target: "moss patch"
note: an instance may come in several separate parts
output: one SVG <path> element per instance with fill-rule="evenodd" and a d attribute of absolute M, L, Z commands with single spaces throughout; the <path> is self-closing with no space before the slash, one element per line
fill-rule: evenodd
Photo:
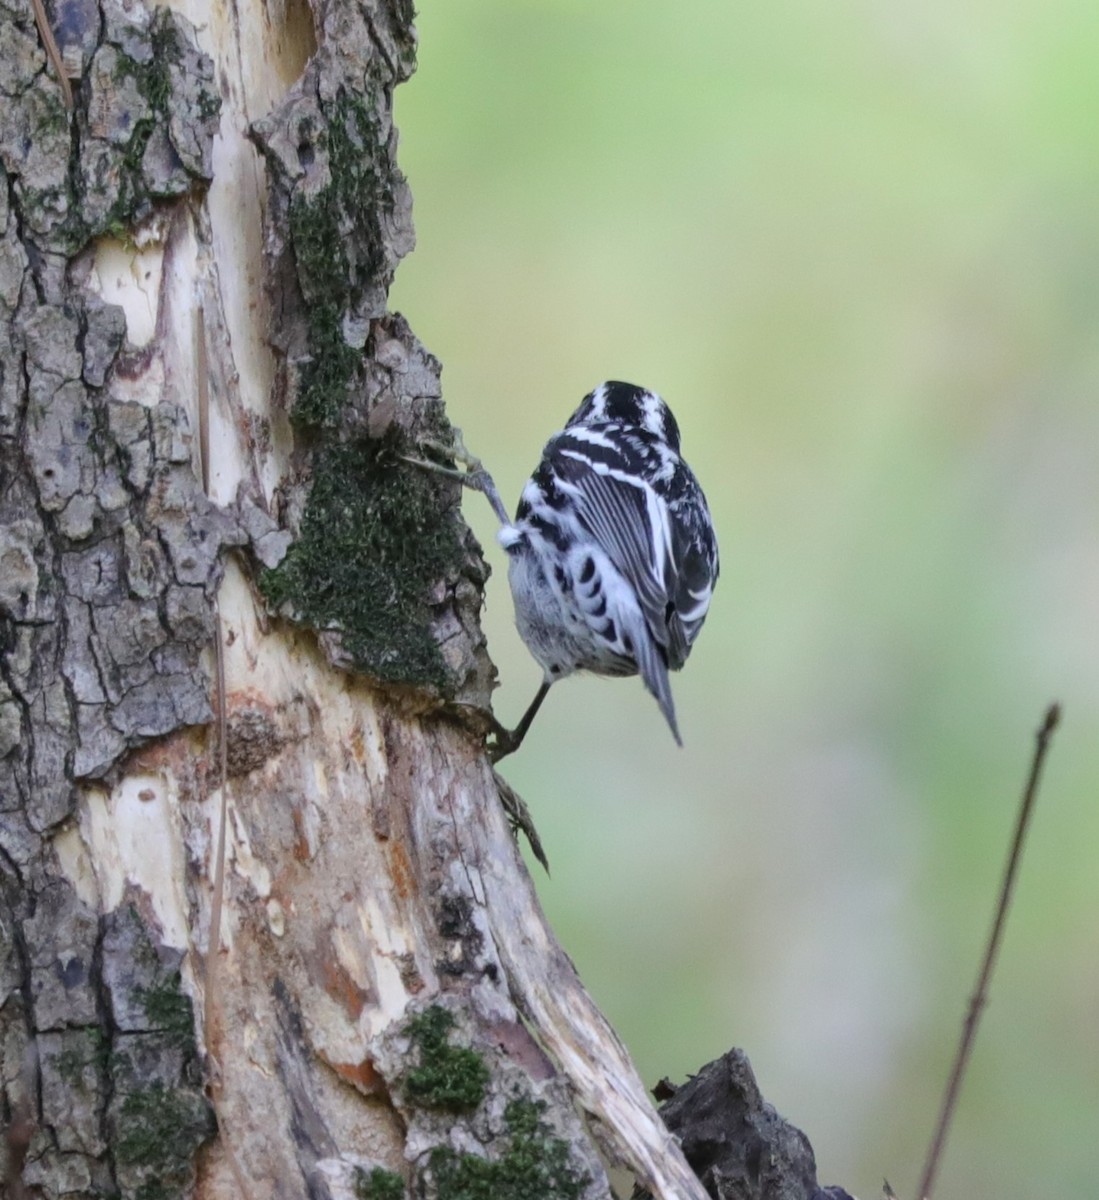
<path fill-rule="evenodd" d="M 402 1200 L 405 1195 L 404 1179 L 399 1175 L 376 1166 L 369 1172 L 361 1168 L 356 1168 L 354 1178 L 354 1192 L 358 1200 Z"/>
<path fill-rule="evenodd" d="M 110 1050 L 109 1038 L 102 1028 L 94 1026 L 80 1028 L 67 1031 L 65 1047 L 56 1059 L 56 1067 L 59 1074 L 72 1088 L 82 1088 L 85 1082 L 83 1077 L 85 1069 L 90 1067 L 99 1072 L 106 1067 Z"/>
<path fill-rule="evenodd" d="M 146 1088 L 132 1092 L 123 1100 L 116 1119 L 117 1133 L 113 1142 L 114 1158 L 119 1165 L 141 1168 L 146 1177 L 139 1190 L 151 1198 L 158 1195 L 175 1195 L 180 1187 L 192 1176 L 194 1152 L 214 1133 L 214 1120 L 209 1106 L 200 1094 L 184 1089 L 172 1089 L 158 1083 Z"/>
<path fill-rule="evenodd" d="M 319 629 L 340 631 L 344 648 L 358 668 L 382 681 L 434 687 L 446 694 L 451 678 L 432 632 L 428 589 L 452 572 L 463 555 L 457 524 L 441 512 L 434 479 L 426 472 L 401 462 L 383 442 L 325 445 L 315 453 L 313 486 L 303 514 L 300 535 L 278 567 L 264 571 L 259 584 L 268 602 L 276 609 L 285 606 L 292 619 Z"/>
<path fill-rule="evenodd" d="M 467 1153 L 458 1154 L 449 1147 L 436 1147 L 429 1156 L 438 1200 L 578 1200 L 590 1182 L 588 1175 L 577 1171 L 570 1162 L 568 1143 L 554 1136 L 542 1118 L 544 1103 L 517 1099 L 510 1103 L 505 1112 L 507 1139 L 503 1154 L 493 1162 Z"/>
<path fill-rule="evenodd" d="M 274 130 L 265 126 L 255 134 L 274 177 L 279 209 L 285 204 L 289 233 L 277 270 L 290 290 L 284 305 L 294 329 L 286 341 L 293 397 L 289 415 L 298 433 L 298 447 L 310 453 L 312 481 L 292 546 L 279 566 L 261 573 L 259 587 L 271 607 L 304 626 L 339 635 L 339 663 L 385 684 L 418 689 L 445 701 L 453 698 L 461 682 L 439 647 L 439 613 L 467 561 L 466 532 L 457 510 L 450 511 L 437 478 L 400 460 L 395 452 L 401 439 L 449 441 L 449 431 L 440 405 L 423 404 L 434 367 L 400 321 L 396 339 L 412 351 L 415 369 L 386 387 L 387 367 L 374 361 L 372 339 L 378 336 L 392 264 L 403 243 L 403 216 L 390 228 L 404 184 L 392 160 L 392 132 L 387 115 L 392 82 L 376 64 L 352 90 L 340 89 L 295 112 L 289 133 L 274 143 Z M 374 420 L 373 407 L 384 393 L 386 406 L 408 407 L 403 420 Z"/>
<path fill-rule="evenodd" d="M 426 1107 L 458 1112 L 474 1109 L 483 1099 L 490 1075 L 482 1056 L 469 1048 L 451 1046 L 448 1039 L 454 1024 L 454 1017 L 447 1009 L 433 1005 L 409 1020 L 408 1033 L 419 1052 L 420 1064 L 406 1076 L 405 1091 L 410 1102 Z"/>
<path fill-rule="evenodd" d="M 173 107 L 182 107 L 173 87 L 173 73 L 187 73 L 188 50 L 182 41 L 176 17 L 166 8 L 157 8 L 147 32 L 151 52 L 148 61 L 139 61 L 117 47 L 114 75 L 118 80 L 130 79 L 147 107 L 134 122 L 127 140 L 112 151 L 119 156 L 109 171 L 102 165 L 82 182 L 79 173 L 72 178 L 77 201 L 67 222 L 67 236 L 73 253 L 90 239 L 104 233 L 125 238 L 132 223 L 146 213 L 154 200 L 180 195 L 187 189 L 195 172 L 193 166 L 178 162 L 178 170 L 167 173 L 163 178 L 144 161 L 150 140 L 158 129 L 168 129 L 173 118 Z M 196 88 L 195 102 L 200 120 L 208 124 L 211 137 L 220 111 L 220 98 L 215 90 L 192 76 L 189 80 Z M 78 192 L 86 187 L 90 195 L 102 187 L 112 189 L 115 195 L 104 213 L 97 203 L 85 204 Z M 135 29 L 130 36 L 140 36 Z"/>
<path fill-rule="evenodd" d="M 165 10 L 158 10 L 150 30 L 152 57 L 148 64 L 142 64 L 120 50 L 118 57 L 118 75 L 133 78 L 137 89 L 149 106 L 148 115 L 136 121 L 123 151 L 124 170 L 120 182 L 118 197 L 107 216 L 104 228 L 108 231 L 127 229 L 130 222 L 148 204 L 151 194 L 143 173 L 143 158 L 151 136 L 158 125 L 166 124 L 171 93 L 170 60 L 178 58 L 180 51 L 177 32 Z"/>
<path fill-rule="evenodd" d="M 297 424 L 309 426 L 335 426 L 362 353 L 345 342 L 343 318 L 381 274 L 385 256 L 378 212 L 393 203 L 390 181 L 376 170 L 380 137 L 377 118 L 362 97 L 339 94 L 326 127 L 317 136 L 318 145 L 327 153 L 329 182 L 311 195 L 299 189 L 290 204 L 290 230 L 300 284 L 307 308 L 308 356 L 300 371 L 298 391 L 291 415 Z"/>
<path fill-rule="evenodd" d="M 151 1030 L 165 1033 L 174 1044 L 193 1049 L 195 1038 L 192 1000 L 182 990 L 180 973 L 176 971 L 152 987 L 136 989 L 136 995 L 143 1008 Z"/>

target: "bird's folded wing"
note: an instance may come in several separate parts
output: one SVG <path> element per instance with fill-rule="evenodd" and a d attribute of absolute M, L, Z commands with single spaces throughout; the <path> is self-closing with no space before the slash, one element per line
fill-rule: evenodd
<path fill-rule="evenodd" d="M 602 464 L 595 465 L 585 455 L 565 449 L 556 453 L 554 466 L 560 477 L 574 488 L 577 515 L 631 586 L 637 597 L 650 634 L 672 667 L 682 666 L 688 647 L 686 632 L 676 610 L 680 591 L 676 550 L 684 545 L 667 504 L 642 477 Z M 686 592 L 683 597 L 692 608 L 695 602 Z"/>

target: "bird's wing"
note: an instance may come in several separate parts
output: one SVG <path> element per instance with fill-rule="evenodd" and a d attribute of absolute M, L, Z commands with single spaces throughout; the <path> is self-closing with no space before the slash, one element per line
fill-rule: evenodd
<path fill-rule="evenodd" d="M 674 614 L 674 566 L 671 515 L 664 500 L 636 474 L 596 465 L 583 453 L 562 450 L 554 456 L 553 467 L 571 495 L 577 518 L 595 542 L 603 549 L 634 594 L 642 616 L 641 627 L 633 630 L 632 651 L 646 688 L 655 696 L 677 742 L 681 744 L 668 674 L 669 665 L 680 666 L 687 653 L 681 624 Z"/>
<path fill-rule="evenodd" d="M 707 614 L 719 570 L 717 553 L 705 501 L 692 475 L 689 484 L 696 494 L 693 498 L 695 506 L 701 505 L 705 520 L 702 527 L 692 527 L 680 517 L 674 504 L 669 507 L 672 531 L 674 572 L 674 616 L 670 622 L 682 644 L 682 657 L 675 665 L 680 667 L 701 628 Z"/>
<path fill-rule="evenodd" d="M 717 556 L 704 497 L 691 471 L 680 461 L 670 478 L 654 479 L 636 464 L 596 447 L 575 445 L 561 439 L 553 450 L 551 466 L 563 482 L 571 487 L 578 516 L 636 593 L 651 635 L 664 651 L 671 669 L 682 667 L 705 618 L 718 572 Z"/>
<path fill-rule="evenodd" d="M 674 598 L 674 566 L 672 528 L 668 506 L 641 477 L 594 461 L 580 451 L 561 449 L 553 465 L 562 481 L 570 488 L 577 516 L 597 544 L 601 546 L 635 592 L 651 634 L 664 647 L 668 641 L 666 610 Z"/>

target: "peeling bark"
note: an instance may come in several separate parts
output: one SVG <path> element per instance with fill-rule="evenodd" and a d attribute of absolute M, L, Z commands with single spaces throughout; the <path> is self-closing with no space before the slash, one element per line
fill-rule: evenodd
<path fill-rule="evenodd" d="M 0 1072 L 3 1172 L 11 1196 L 459 1197 L 513 1188 L 545 1199 L 610 1195 L 603 1159 L 626 1165 L 656 1197 L 705 1195 L 544 920 L 499 802 L 499 786 L 481 745 L 494 675 L 477 619 L 487 567 L 459 512 L 459 486 L 408 467 L 399 452 L 447 433 L 437 362 L 385 303 L 394 268 L 412 244 L 410 193 L 397 167 L 391 93 L 415 66 L 411 7 L 402 0 L 215 6 L 184 0 L 168 11 L 110 0 L 58 0 L 51 16 L 76 103 L 67 111 L 25 5 L 0 0 L 0 788 Z M 226 779 L 220 778 L 213 645 L 219 638 L 225 673 Z M 226 890 L 217 938 L 210 937 L 221 813 L 227 816 Z"/>

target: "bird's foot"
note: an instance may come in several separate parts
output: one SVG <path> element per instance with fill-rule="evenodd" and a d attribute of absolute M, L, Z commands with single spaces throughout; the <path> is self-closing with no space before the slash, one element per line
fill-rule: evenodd
<path fill-rule="evenodd" d="M 486 743 L 486 747 L 490 761 L 495 765 L 503 758 L 515 752 L 519 747 L 523 739 L 523 732 L 506 730 L 499 722 L 494 719 L 493 728 Z"/>
<path fill-rule="evenodd" d="M 452 440 L 448 443 L 432 439 L 426 439 L 419 443 L 420 447 L 456 464 L 452 466 L 406 454 L 399 455 L 403 460 L 418 467 L 438 473 L 457 480 L 465 486 L 480 492 L 486 496 L 502 524 L 508 524 L 508 517 L 494 481 L 479 459 L 465 447 L 460 428 L 452 427 Z"/>
<path fill-rule="evenodd" d="M 520 747 L 536 715 L 549 691 L 550 681 L 544 679 L 534 698 L 514 730 L 506 730 L 493 715 L 492 719 L 491 740 L 486 744 L 490 759 L 494 764 Z"/>
<path fill-rule="evenodd" d="M 451 432 L 453 436 L 449 442 L 431 438 L 425 438 L 418 443 L 419 447 L 435 454 L 441 459 L 449 460 L 465 469 L 460 470 L 442 463 L 403 454 L 399 456 L 409 463 L 453 477 L 464 481 L 484 469 L 480 459 L 471 453 L 465 446 L 461 430 L 457 427 L 451 426 Z"/>

